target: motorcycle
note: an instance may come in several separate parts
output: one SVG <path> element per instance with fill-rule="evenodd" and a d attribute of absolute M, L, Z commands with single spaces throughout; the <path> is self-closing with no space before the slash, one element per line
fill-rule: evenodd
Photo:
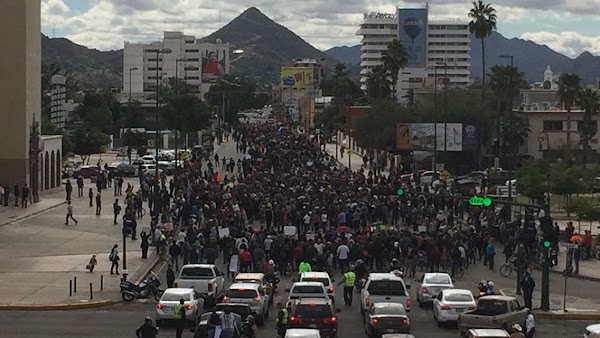
<path fill-rule="evenodd" d="M 474 298 L 478 299 L 484 296 L 495 295 L 495 293 L 493 290 L 493 286 L 489 286 L 488 283 L 488 281 L 482 281 L 478 283 L 478 288 L 479 292 L 477 296 Z"/>
<path fill-rule="evenodd" d="M 121 280 L 120 287 L 120 291 L 122 299 L 127 302 L 131 302 L 135 299 L 147 299 L 153 296 L 156 301 L 159 301 L 165 291 L 158 288 L 161 284 L 159 280 L 157 275 L 152 271 L 151 272 L 152 276 L 145 279 L 137 285 L 129 281 Z"/>

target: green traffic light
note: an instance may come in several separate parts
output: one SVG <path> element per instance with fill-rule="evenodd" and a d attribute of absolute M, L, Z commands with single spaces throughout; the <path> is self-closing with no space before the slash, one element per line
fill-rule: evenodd
<path fill-rule="evenodd" d="M 545 248 L 549 248 L 551 245 L 550 241 L 545 241 L 544 240 L 543 245 Z"/>
<path fill-rule="evenodd" d="M 397 195 L 400 196 L 402 196 L 404 194 L 404 190 L 401 188 L 400 187 L 397 191 Z"/>

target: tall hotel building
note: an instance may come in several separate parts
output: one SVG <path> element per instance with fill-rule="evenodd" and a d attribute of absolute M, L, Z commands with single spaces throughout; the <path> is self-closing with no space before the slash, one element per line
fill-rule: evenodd
<path fill-rule="evenodd" d="M 450 86 L 465 86 L 471 83 L 470 74 L 470 54 L 468 22 L 457 19 L 429 20 L 426 26 L 427 42 L 427 59 L 425 67 L 413 68 L 406 68 L 400 72 L 397 90 L 397 98 L 402 99 L 410 88 L 424 87 L 427 82 L 432 84 L 437 67 L 438 84 L 442 81 L 446 72 Z M 381 58 L 383 51 L 387 50 L 387 44 L 395 39 L 399 39 L 399 27 L 403 9 L 398 7 L 394 13 L 373 12 L 364 14 L 364 19 L 355 35 L 362 36 L 361 45 L 361 89 L 366 90 L 367 77 L 373 67 L 382 64 Z"/>

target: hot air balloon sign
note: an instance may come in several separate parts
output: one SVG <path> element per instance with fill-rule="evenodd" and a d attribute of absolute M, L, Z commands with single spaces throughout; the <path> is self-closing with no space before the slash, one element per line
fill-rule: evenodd
<path fill-rule="evenodd" d="M 405 19 L 403 23 L 403 28 L 407 36 L 411 39 L 413 44 L 414 44 L 416 38 L 419 36 L 423 29 L 423 21 L 420 19 L 415 17 L 412 17 Z"/>

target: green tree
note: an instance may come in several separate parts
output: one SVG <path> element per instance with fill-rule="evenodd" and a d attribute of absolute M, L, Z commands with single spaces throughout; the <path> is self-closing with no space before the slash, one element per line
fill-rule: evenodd
<path fill-rule="evenodd" d="M 346 65 L 339 63 L 335 65 L 333 74 L 331 78 L 324 79 L 321 83 L 321 87 L 324 96 L 334 96 L 333 104 L 335 104 L 339 107 L 343 105 L 348 105 L 356 103 L 364 97 L 364 93 L 360 88 L 349 76 Z"/>
<path fill-rule="evenodd" d="M 485 46 L 484 39 L 491 35 L 492 31 L 496 30 L 497 17 L 495 9 L 489 3 L 485 4 L 481 0 L 472 3 L 472 7 L 467 15 L 471 20 L 468 25 L 470 33 L 474 34 L 477 39 L 480 39 L 482 51 L 482 73 L 484 78 L 482 82 L 481 94 L 482 102 L 485 101 L 486 88 L 485 79 L 486 69 Z"/>
<path fill-rule="evenodd" d="M 517 190 L 523 195 L 534 201 L 543 199 L 544 195 L 549 189 L 549 177 L 547 164 L 542 161 L 536 161 L 532 160 L 524 163 L 517 173 Z"/>
<path fill-rule="evenodd" d="M 161 117 L 164 124 L 168 129 L 178 131 L 184 136 L 189 132 L 197 131 L 205 129 L 210 126 L 210 120 L 213 114 L 212 108 L 198 97 L 191 94 L 184 94 L 168 99 L 161 110 Z"/>
<path fill-rule="evenodd" d="M 586 189 L 586 186 L 582 178 L 584 175 L 584 169 L 581 167 L 573 166 L 569 166 L 566 164 L 562 163 L 560 164 L 556 164 L 545 170 L 549 170 L 552 178 L 551 191 L 554 194 L 563 196 L 566 203 L 571 203 L 571 196 L 574 194 L 584 193 Z"/>
<path fill-rule="evenodd" d="M 330 133 L 336 131 L 341 130 L 345 122 L 345 118 L 343 114 L 341 114 L 337 106 L 331 105 L 324 109 L 324 111 L 315 115 L 314 124 L 324 130 Z"/>
<path fill-rule="evenodd" d="M 148 137 L 147 133 L 134 131 L 129 130 L 123 134 L 124 143 L 127 147 L 127 155 L 130 165 L 131 163 L 131 159 L 132 149 L 139 149 L 143 147 L 144 149 L 143 153 L 145 154 Z"/>
<path fill-rule="evenodd" d="M 383 51 L 382 55 L 382 59 L 384 67 L 388 71 L 391 78 L 392 90 L 391 96 L 396 97 L 396 88 L 399 75 L 399 71 L 403 69 L 408 63 L 408 56 L 406 48 L 396 39 L 395 39 L 387 44 L 387 50 Z"/>
<path fill-rule="evenodd" d="M 367 77 L 367 90 L 368 96 L 374 99 L 378 99 L 382 98 L 389 97 L 391 92 L 390 89 L 390 80 L 389 80 L 386 68 L 382 65 L 378 65 L 373 67 Z"/>
<path fill-rule="evenodd" d="M 363 147 L 382 150 L 390 150 L 395 148 L 396 144 L 396 124 L 402 122 L 412 122 L 416 120 L 416 116 L 414 112 L 390 99 L 382 99 L 374 102 L 369 110 L 358 119 L 353 127 L 354 128 L 352 134 L 355 140 Z"/>
<path fill-rule="evenodd" d="M 217 107 L 221 107 L 217 110 L 222 111 L 223 104 L 225 104 L 224 116 L 224 120 L 231 123 L 237 122 L 237 113 L 241 111 L 254 108 L 253 105 L 254 99 L 256 95 L 256 86 L 254 82 L 249 79 L 243 78 L 238 78 L 231 75 L 224 75 L 217 83 L 211 86 L 209 92 L 205 94 L 206 101 L 211 105 Z"/>
<path fill-rule="evenodd" d="M 559 77 L 558 83 L 558 87 L 557 96 L 559 100 L 563 106 L 567 111 L 567 129 L 566 140 L 567 148 L 571 150 L 571 108 L 575 105 L 577 98 L 578 94 L 581 89 L 581 80 L 579 76 L 573 73 L 562 73 Z"/>
<path fill-rule="evenodd" d="M 531 132 L 529 120 L 525 117 L 513 111 L 507 111 L 503 116 L 501 120 L 501 133 L 503 137 L 502 142 L 502 147 L 503 153 L 508 155 L 509 158 L 519 153 L 519 147 L 525 144 L 529 134 Z"/>
<path fill-rule="evenodd" d="M 81 105 L 79 105 L 75 111 L 76 116 L 89 128 L 96 128 L 105 133 L 110 133 L 114 125 L 113 122 L 113 112 L 110 110 L 115 108 L 112 102 L 107 101 L 108 95 L 104 93 L 97 93 L 87 92 Z"/>
<path fill-rule="evenodd" d="M 111 142 L 110 137 L 97 128 L 79 128 L 72 133 L 73 143 L 73 151 L 76 155 L 80 156 L 84 164 L 89 157 L 89 156 L 95 154 L 103 152 L 105 147 Z"/>
<path fill-rule="evenodd" d="M 588 154 L 591 149 L 590 144 L 592 141 L 598 130 L 597 121 L 592 121 L 592 114 L 598 113 L 600 102 L 600 98 L 597 91 L 590 88 L 585 88 L 578 93 L 578 101 L 584 111 L 583 121 L 582 122 L 580 131 L 580 139 L 579 143 L 583 146 L 583 165 L 587 165 Z"/>

